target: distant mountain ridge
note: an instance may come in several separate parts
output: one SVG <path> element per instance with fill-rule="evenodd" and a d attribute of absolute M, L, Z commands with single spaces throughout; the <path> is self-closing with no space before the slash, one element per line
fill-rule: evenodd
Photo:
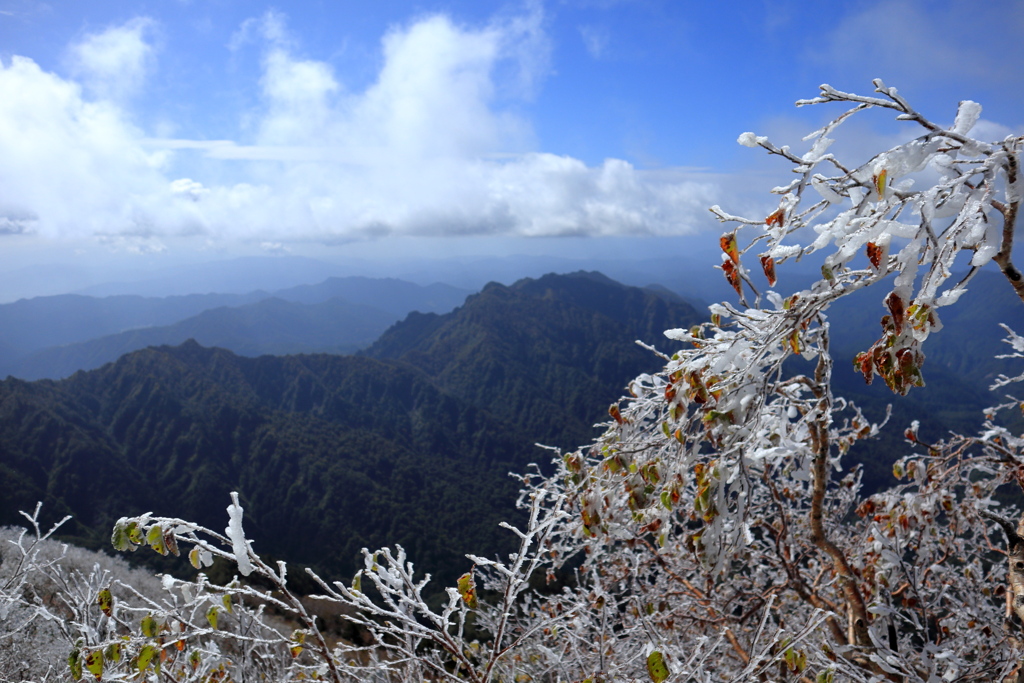
<path fill-rule="evenodd" d="M 172 325 L 137 329 L 70 345 L 45 349 L 21 358 L 13 367 L 19 378 L 34 379 L 67 377 L 82 369 L 93 369 L 114 361 L 124 354 L 151 346 L 177 345 L 191 339 L 204 346 L 226 348 L 242 356 L 283 355 L 302 353 L 323 353 L 350 354 L 372 343 L 395 320 L 394 315 L 373 307 L 354 304 L 339 298 L 307 305 L 271 297 L 245 306 L 212 308 Z"/>
<path fill-rule="evenodd" d="M 116 359 L 124 353 L 154 345 L 176 345 L 192 337 L 204 345 L 225 347 L 243 355 L 280 354 L 318 352 L 351 353 L 372 343 L 387 327 L 414 310 L 447 312 L 463 301 L 468 292 L 445 284 L 422 286 L 398 280 L 357 277 L 334 278 L 315 285 L 305 285 L 274 292 L 256 291 L 245 295 L 217 294 L 159 298 L 121 296 L 99 299 L 77 295 L 43 297 L 0 305 L 0 376 L 11 374 L 24 379 L 63 378 L 81 369 L 92 369 Z"/>

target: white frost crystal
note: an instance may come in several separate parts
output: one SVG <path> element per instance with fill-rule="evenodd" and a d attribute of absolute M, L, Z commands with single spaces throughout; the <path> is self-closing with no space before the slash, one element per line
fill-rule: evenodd
<path fill-rule="evenodd" d="M 741 145 L 752 148 L 757 146 L 763 142 L 767 142 L 767 137 L 761 136 L 757 136 L 751 132 L 744 132 L 738 137 L 737 142 Z"/>
<path fill-rule="evenodd" d="M 242 527 L 243 508 L 238 504 L 238 496 L 236 492 L 231 492 L 232 504 L 228 506 L 227 511 L 229 515 L 229 524 L 225 531 L 225 533 L 232 543 L 233 550 L 239 571 L 244 576 L 248 576 L 253 568 L 248 556 L 247 544 Z"/>
<path fill-rule="evenodd" d="M 981 105 L 976 102 L 969 100 L 965 100 L 960 103 L 952 131 L 961 135 L 966 135 L 974 126 L 980 117 L 982 109 Z"/>

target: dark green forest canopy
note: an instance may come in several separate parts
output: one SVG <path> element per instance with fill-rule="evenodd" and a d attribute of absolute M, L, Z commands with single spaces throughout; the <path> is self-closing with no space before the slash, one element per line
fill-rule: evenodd
<path fill-rule="evenodd" d="M 508 473 L 525 471 L 531 462 L 549 459 L 536 442 L 569 448 L 585 443 L 630 378 L 658 366 L 657 358 L 634 341 L 664 344 L 662 329 L 693 324 L 699 317 L 691 306 L 669 295 L 626 287 L 593 273 L 521 281 L 510 287 L 491 284 L 449 315 L 414 314 L 388 331 L 365 356 L 309 355 L 249 358 L 191 343 L 136 352 L 102 368 L 60 381 L 24 382 L 10 378 L 0 386 L 0 475 L 11 494 L 0 501 L 0 523 L 17 523 L 17 511 L 44 500 L 48 516 L 75 515 L 68 532 L 79 543 L 102 547 L 116 518 L 147 511 L 185 517 L 219 530 L 230 490 L 239 490 L 246 510 L 246 527 L 258 551 L 344 576 L 358 565 L 360 548 L 400 543 L 420 567 L 450 578 L 464 569 L 466 551 L 493 553 L 506 547 L 497 523 L 510 517 L 518 487 Z"/>

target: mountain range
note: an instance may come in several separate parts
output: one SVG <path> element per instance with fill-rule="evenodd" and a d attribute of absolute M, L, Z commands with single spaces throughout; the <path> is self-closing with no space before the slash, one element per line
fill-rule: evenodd
<path fill-rule="evenodd" d="M 351 353 L 366 346 L 410 311 L 447 312 L 463 301 L 468 291 L 440 283 L 424 286 L 398 280 L 357 277 L 334 278 L 312 285 L 300 285 L 270 293 L 258 290 L 245 294 L 215 294 L 160 297 L 122 296 L 96 297 L 77 295 L 41 297 L 0 305 L 0 375 L 13 375 L 23 379 L 60 378 L 113 361 L 125 353 L 154 345 L 177 345 L 191 338 L 204 345 L 222 347 L 247 356 L 317 352 Z"/>
<path fill-rule="evenodd" d="M 42 500 L 49 516 L 75 515 L 68 532 L 79 545 L 104 546 L 112 524 L 120 516 L 146 512 L 181 516 L 219 529 L 230 490 L 240 491 L 248 528 L 257 550 L 343 576 L 355 571 L 359 548 L 401 542 L 420 565 L 450 580 L 466 569 L 465 552 L 490 553 L 508 548 L 510 535 L 498 533 L 497 522 L 514 517 L 515 482 L 507 475 L 551 458 L 535 442 L 571 448 L 593 439 L 594 427 L 634 375 L 658 368 L 659 359 L 634 341 L 665 344 L 661 329 L 695 324 L 701 317 L 691 306 L 668 292 L 630 288 L 590 272 L 487 286 L 449 314 L 415 313 L 393 326 L 361 356 L 314 354 L 249 358 L 190 342 L 132 352 L 105 366 L 58 381 L 8 379 L 0 384 L 0 481 L 10 494 L 0 499 L 0 523 L 17 522 L 17 512 Z"/>
<path fill-rule="evenodd" d="M 174 324 L 127 333 L 143 344 L 149 331 L 164 329 L 234 338 L 242 354 L 305 347 L 333 353 L 246 356 L 192 340 L 133 351 L 95 369 L 57 381 L 8 378 L 0 388 L 0 523 L 14 523 L 40 499 L 49 518 L 74 514 L 67 537 L 85 546 L 102 547 L 116 518 L 148 511 L 187 518 L 216 529 L 223 526 L 229 491 L 239 490 L 256 550 L 344 577 L 356 569 L 359 548 L 400 542 L 419 564 L 449 582 L 466 568 L 464 553 L 488 554 L 509 549 L 510 536 L 497 530 L 497 522 L 514 518 L 515 481 L 507 475 L 551 460 L 535 443 L 570 449 L 588 443 L 629 380 L 662 364 L 636 340 L 673 352 L 662 330 L 700 323 L 706 316 L 663 287 L 631 288 L 592 271 L 487 285 L 449 312 L 440 312 L 458 291 L 400 283 L 354 280 L 302 286 L 200 312 Z M 971 284 L 973 303 L 942 310 L 947 328 L 927 341 L 926 387 L 896 401 L 880 382 L 868 387 L 849 361 L 876 339 L 883 309 L 872 293 L 844 300 L 832 308 L 836 393 L 855 399 L 869 416 L 880 419 L 892 402 L 892 422 L 881 438 L 857 446 L 845 464 L 861 463 L 869 490 L 891 481 L 891 460 L 909 449 L 901 434 L 912 419 L 921 419 L 924 440 L 976 428 L 982 407 L 999 402 L 984 390 L 996 373 L 1015 373 L 1012 363 L 991 358 L 1005 348 L 996 319 L 1024 331 L 1024 309 L 998 274 L 980 273 Z M 374 311 L 393 316 L 417 296 L 422 312 L 411 312 L 370 343 Z M 105 321 L 94 310 L 93 329 L 123 321 L 147 306 L 131 297 Z M 355 328 L 353 316 L 365 324 L 363 351 L 346 357 L 338 339 Z M 209 298 L 160 300 L 177 312 L 215 300 Z M 21 337 L 63 334 L 60 321 L 51 320 Z M 167 572 L 188 570 L 181 562 L 162 566 Z M 53 307 L 76 300 L 57 298 L 43 302 Z M 316 334 L 336 344 L 315 347 Z M 4 325 L 5 340 L 20 338 Z M 0 317 L 21 309 L 0 307 Z"/>

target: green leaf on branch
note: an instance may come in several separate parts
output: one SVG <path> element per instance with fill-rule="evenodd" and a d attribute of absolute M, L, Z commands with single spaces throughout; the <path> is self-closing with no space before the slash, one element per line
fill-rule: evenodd
<path fill-rule="evenodd" d="M 112 594 L 109 588 L 103 588 L 98 595 L 97 602 L 103 614 L 108 617 L 112 617 L 112 611 L 113 599 Z"/>
<path fill-rule="evenodd" d="M 143 635 L 148 638 L 152 638 L 155 637 L 158 629 L 158 624 L 155 618 L 150 613 L 141 620 L 141 631 Z"/>
<path fill-rule="evenodd" d="M 104 667 L 104 656 L 102 650 L 97 649 L 87 653 L 85 659 L 85 667 L 98 681 L 102 679 L 102 675 Z"/>
<path fill-rule="evenodd" d="M 218 628 L 218 618 L 219 606 L 211 606 L 208 610 L 206 614 L 206 618 L 211 627 L 215 630 L 219 629 Z"/>
<path fill-rule="evenodd" d="M 457 583 L 459 594 L 466 605 L 471 609 L 476 609 L 478 605 L 478 601 L 474 582 L 471 571 L 459 577 Z"/>
<path fill-rule="evenodd" d="M 142 530 L 137 521 L 130 521 L 127 525 L 126 531 L 129 541 L 136 546 L 142 546 L 145 542 Z M 134 547 L 130 549 L 134 550 Z"/>
<path fill-rule="evenodd" d="M 106 647 L 104 653 L 106 659 L 115 663 L 120 662 L 122 651 L 122 642 L 113 642 Z"/>
<path fill-rule="evenodd" d="M 647 658 L 646 663 L 649 676 L 654 683 L 661 683 L 667 679 L 670 673 L 662 653 L 658 651 L 653 651 Z"/>
<path fill-rule="evenodd" d="M 128 533 L 127 524 L 122 520 L 116 523 L 113 530 L 111 538 L 111 543 L 116 551 L 135 550 L 134 546 L 130 540 Z"/>
<path fill-rule="evenodd" d="M 152 644 L 146 644 L 140 651 L 137 658 L 137 668 L 140 673 L 144 673 L 148 668 L 153 659 L 158 653 L 158 648 Z"/>
<path fill-rule="evenodd" d="M 79 680 L 83 673 L 83 664 L 80 649 L 76 647 L 68 656 L 68 663 L 71 675 L 74 680 Z"/>
<path fill-rule="evenodd" d="M 155 552 L 165 556 L 168 554 L 168 549 L 164 537 L 162 528 L 158 525 L 154 525 L 148 530 L 146 537 L 146 541 Z"/>
<path fill-rule="evenodd" d="M 292 635 L 291 640 L 293 644 L 290 647 L 290 653 L 293 658 L 297 658 L 302 651 L 306 636 L 305 631 L 299 630 L 295 630 Z"/>

